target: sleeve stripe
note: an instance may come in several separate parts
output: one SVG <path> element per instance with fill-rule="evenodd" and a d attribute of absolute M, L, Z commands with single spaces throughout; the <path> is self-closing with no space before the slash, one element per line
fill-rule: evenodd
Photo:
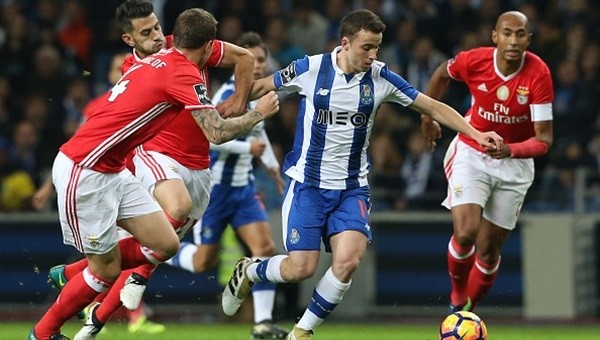
<path fill-rule="evenodd" d="M 215 106 L 213 105 L 203 105 L 196 104 L 192 105 L 187 105 L 186 104 L 185 109 L 189 110 L 206 109 L 215 109 Z"/>
<path fill-rule="evenodd" d="M 544 121 L 553 120 L 552 103 L 545 103 L 541 104 L 531 104 L 530 107 L 531 114 L 531 118 L 533 122 L 540 121 Z"/>

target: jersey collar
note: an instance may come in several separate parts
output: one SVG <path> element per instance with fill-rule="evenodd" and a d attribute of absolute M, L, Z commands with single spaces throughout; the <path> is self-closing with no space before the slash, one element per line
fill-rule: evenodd
<path fill-rule="evenodd" d="M 504 81 L 507 81 L 512 79 L 518 75 L 518 73 L 522 70 L 525 60 L 526 56 L 526 52 L 523 52 L 523 57 L 521 60 L 521 64 L 517 70 L 513 73 L 507 76 L 504 76 L 499 70 L 497 66 L 497 48 L 495 48 L 493 52 L 493 61 L 495 73 Z"/>

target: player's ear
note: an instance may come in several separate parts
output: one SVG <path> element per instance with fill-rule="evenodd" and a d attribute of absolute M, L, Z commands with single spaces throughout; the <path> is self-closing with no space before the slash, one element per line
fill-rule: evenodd
<path fill-rule="evenodd" d="M 341 44 L 342 48 L 343 49 L 347 51 L 349 48 L 349 43 L 350 43 L 348 38 L 347 37 L 343 37 L 341 40 Z"/>
<path fill-rule="evenodd" d="M 133 38 L 130 34 L 126 33 L 125 33 L 123 34 L 122 35 L 122 39 L 128 46 L 133 47 L 134 47 L 135 42 L 134 42 Z"/>
<path fill-rule="evenodd" d="M 494 30 L 492 31 L 492 35 L 491 37 L 494 44 L 497 44 L 498 43 L 498 39 L 496 30 Z"/>

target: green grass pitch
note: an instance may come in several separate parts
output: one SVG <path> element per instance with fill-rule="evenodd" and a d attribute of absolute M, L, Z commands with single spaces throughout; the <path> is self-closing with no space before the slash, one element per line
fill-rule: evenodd
<path fill-rule="evenodd" d="M 370 323 L 358 324 L 345 324 L 334 322 L 326 322 L 318 328 L 313 338 L 327 340 L 397 340 L 433 340 L 438 339 L 438 325 L 425 323 L 419 324 L 393 324 L 389 323 L 381 324 Z M 168 323 L 166 332 L 158 335 L 133 335 L 128 333 L 126 327 L 121 324 L 108 324 L 106 331 L 98 335 L 98 340 L 132 340 L 136 339 L 177 340 L 187 339 L 192 340 L 249 340 L 250 324 L 225 323 L 215 324 L 182 324 Z M 528 325 L 520 324 L 514 325 L 489 323 L 488 328 L 489 340 L 564 340 L 568 339 L 593 340 L 600 339 L 600 325 L 577 325 L 573 326 L 557 325 Z M 0 338 L 6 340 L 25 340 L 33 323 L 0 323 Z M 63 329 L 64 333 L 72 338 L 82 324 L 73 321 L 68 323 Z M 291 324 L 283 323 L 282 326 L 292 327 Z"/>

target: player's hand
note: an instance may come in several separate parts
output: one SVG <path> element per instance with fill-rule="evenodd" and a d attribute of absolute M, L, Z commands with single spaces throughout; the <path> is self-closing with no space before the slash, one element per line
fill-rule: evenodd
<path fill-rule="evenodd" d="M 250 153 L 255 157 L 259 157 L 263 154 L 266 147 L 266 146 L 265 142 L 260 139 L 255 138 L 250 141 Z"/>
<path fill-rule="evenodd" d="M 421 115 L 421 132 L 426 142 L 429 151 L 433 151 L 436 145 L 435 140 L 441 138 L 442 134 L 441 133 L 441 128 L 438 122 L 437 122 L 430 117 L 426 115 Z"/>
<path fill-rule="evenodd" d="M 273 167 L 268 169 L 268 173 L 272 178 L 275 183 L 277 190 L 280 195 L 283 195 L 284 188 L 285 184 L 281 176 L 279 167 Z"/>
<path fill-rule="evenodd" d="M 43 210 L 50 197 L 53 193 L 53 188 L 54 187 L 50 186 L 43 185 L 35 192 L 31 199 L 31 204 L 33 208 L 37 211 L 39 211 Z"/>
<path fill-rule="evenodd" d="M 279 100 L 277 95 L 274 91 L 270 91 L 258 100 L 256 108 L 257 112 L 258 111 L 263 115 L 264 119 L 268 118 L 274 115 L 279 109 Z"/>
<path fill-rule="evenodd" d="M 492 131 L 490 132 L 481 132 L 474 138 L 478 143 L 480 145 L 489 153 L 491 151 L 496 151 L 502 149 L 504 145 L 503 142 L 503 138 L 496 133 Z"/>
<path fill-rule="evenodd" d="M 230 95 L 230 97 L 216 105 L 216 109 L 223 118 L 239 116 L 245 113 L 247 109 L 247 106 L 245 102 L 241 103 L 234 103 L 234 97 Z"/>
<path fill-rule="evenodd" d="M 493 149 L 489 148 L 485 148 L 486 151 L 489 156 L 495 159 L 498 159 L 507 158 L 511 156 L 511 151 L 508 145 L 506 144 L 502 144 L 499 148 Z"/>

